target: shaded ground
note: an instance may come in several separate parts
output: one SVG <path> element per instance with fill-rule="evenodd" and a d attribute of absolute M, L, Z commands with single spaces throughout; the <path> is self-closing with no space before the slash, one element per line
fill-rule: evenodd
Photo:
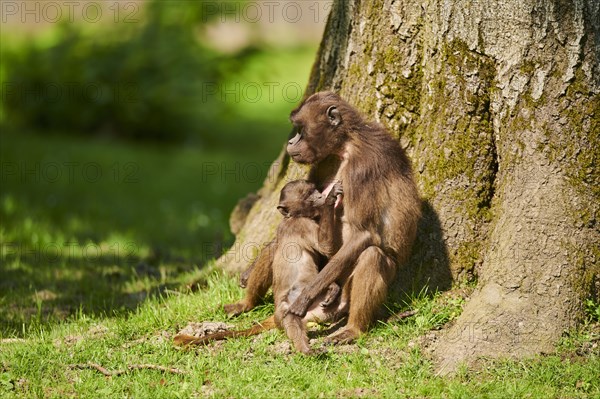
<path fill-rule="evenodd" d="M 2 167 L 0 191 L 0 335 L 23 333 L 23 324 L 38 324 L 64 319 L 77 313 L 111 313 L 134 308 L 149 296 L 184 285 L 194 280 L 196 271 L 231 243 L 227 217 L 239 198 L 259 187 L 268 169 L 268 163 L 260 160 L 274 158 L 277 146 L 266 146 L 256 153 L 153 146 L 137 146 L 113 141 L 76 139 L 54 135 L 42 136 L 24 133 L 8 132 L 1 136 L 0 156 Z M 260 124 L 263 130 L 255 135 L 276 133 Z M 244 174 L 244 168 L 251 167 L 254 175 Z"/>

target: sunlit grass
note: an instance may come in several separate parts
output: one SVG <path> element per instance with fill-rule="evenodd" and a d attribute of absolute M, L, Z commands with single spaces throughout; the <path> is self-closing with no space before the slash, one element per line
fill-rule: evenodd
<path fill-rule="evenodd" d="M 219 112 L 206 121 L 206 136 L 181 145 L 126 142 L 103 136 L 74 136 L 65 132 L 32 132 L 4 124 L 0 138 L 0 272 L 0 334 L 4 336 L 22 335 L 31 326 L 46 325 L 69 318 L 78 312 L 93 315 L 126 314 L 149 298 L 190 282 L 207 261 L 219 256 L 233 240 L 228 223 L 229 214 L 238 200 L 261 186 L 289 131 L 287 115 L 296 104 L 282 100 L 281 93 L 272 98 L 265 90 L 256 101 L 223 99 Z M 261 51 L 246 59 L 247 63 L 229 74 L 227 85 L 251 85 L 266 88 L 265 84 L 293 82 L 299 85 L 307 80 L 314 49 L 305 48 L 278 51 Z"/>
<path fill-rule="evenodd" d="M 232 240 L 228 225 L 228 215 L 238 199 L 259 188 L 266 174 L 268 162 L 260 160 L 276 156 L 268 151 L 242 154 L 231 151 L 137 145 L 102 139 L 88 140 L 58 135 L 41 136 L 22 132 L 11 132 L 1 135 L 2 184 L 0 188 L 0 254 L 2 277 L 0 283 L 0 335 L 22 334 L 22 326 L 31 323 L 42 324 L 64 319 L 80 310 L 93 313 L 108 313 L 130 309 L 148 297 L 181 283 L 183 276 L 201 268 L 207 260 L 216 257 Z M 249 180 L 241 172 L 243 165 L 258 165 L 263 163 L 264 167 L 255 169 L 256 174 Z"/>
<path fill-rule="evenodd" d="M 229 117 L 225 106 L 209 147 L 195 143 L 183 147 L 128 143 L 100 137 L 87 139 L 46 132 L 2 131 L 0 147 L 0 397 L 101 398 L 145 397 L 157 398 L 224 397 L 277 398 L 600 398 L 598 375 L 600 367 L 598 303 L 587 301 L 588 324 L 564 337 L 554 354 L 517 361 L 482 361 L 474 371 L 463 367 L 454 377 L 439 377 L 424 347 L 432 332 L 450 324 L 460 315 L 465 300 L 460 291 L 442 294 L 423 291 L 389 307 L 395 311 L 415 310 L 415 315 L 396 321 L 379 322 L 354 345 L 322 348 L 323 326 L 311 345 L 322 350 L 320 356 L 308 357 L 291 352 L 286 338 L 279 330 L 187 350 L 173 347 L 172 335 L 191 321 L 224 321 L 242 329 L 273 314 L 272 300 L 238 319 L 228 319 L 220 305 L 239 299 L 243 294 L 235 278 L 214 269 L 211 259 L 231 242 L 227 218 L 237 199 L 259 188 L 288 131 L 287 113 L 293 105 L 280 100 L 272 104 L 263 100 L 263 104 L 243 103 Z M 231 76 L 230 82 L 267 82 L 262 65 L 272 66 L 274 75 L 279 77 L 288 54 L 276 59 L 264 52 L 245 70 Z M 92 361 L 112 371 L 143 364 L 178 368 L 183 376 L 146 369 L 107 378 L 96 370 L 76 368 Z M 300 66 L 290 67 L 300 75 Z"/>
<path fill-rule="evenodd" d="M 290 352 L 285 335 L 275 330 L 256 337 L 237 339 L 189 350 L 175 349 L 171 343 L 171 336 L 190 321 L 224 321 L 243 328 L 272 314 L 272 305 L 263 307 L 235 320 L 227 319 L 219 305 L 242 295 L 235 279 L 207 269 L 197 276 L 204 280 L 204 288 L 194 294 L 166 294 L 150 299 L 127 316 L 99 317 L 79 313 L 67 323 L 29 329 L 24 342 L 0 343 L 0 391 L 18 397 L 99 397 L 219 397 L 286 398 L 351 397 L 504 398 L 509 397 L 594 398 L 600 393 L 596 377 L 600 361 L 597 352 L 581 356 L 561 346 L 556 354 L 523 361 L 491 361 L 473 371 L 464 369 L 453 377 L 436 376 L 433 365 L 415 343 L 423 333 L 422 324 L 414 317 L 375 328 L 356 344 L 326 349 L 320 356 L 308 357 Z M 186 374 L 178 375 L 151 370 L 140 370 L 109 379 L 92 369 L 77 369 L 72 366 L 89 362 L 96 363 L 112 371 L 126 369 L 129 365 L 150 364 L 177 368 Z M 443 296 L 416 298 L 420 315 L 429 320 L 435 319 L 434 312 L 448 312 L 452 307 Z M 582 341 L 571 339 L 580 351 Z M 321 337 L 311 344 L 319 348 Z"/>
<path fill-rule="evenodd" d="M 555 354 L 519 361 L 485 361 L 476 370 L 461 369 L 455 377 L 437 377 L 433 363 L 422 348 L 432 330 L 439 330 L 459 316 L 465 300 L 460 290 L 440 295 L 424 291 L 390 306 L 395 311 L 416 310 L 414 315 L 403 320 L 378 323 L 354 345 L 323 349 L 320 356 L 307 357 L 291 352 L 287 338 L 278 330 L 185 351 L 172 346 L 172 335 L 191 321 L 223 321 L 242 329 L 273 314 L 272 301 L 237 319 L 228 319 L 220 306 L 243 296 L 235 277 L 227 276 L 206 263 L 211 250 L 200 243 L 227 242 L 227 214 L 237 199 L 260 186 L 261 182 L 241 179 L 232 184 L 217 173 L 199 183 L 203 163 L 214 159 L 232 169 L 231 162 L 255 162 L 257 154 L 139 146 L 108 140 L 80 140 L 58 135 L 44 137 L 22 133 L 1 135 L 0 153 L 4 168 L 7 163 L 32 165 L 94 162 L 108 171 L 115 162 L 132 162 L 138 165 L 138 181 L 128 184 L 110 177 L 92 182 L 81 179 L 70 181 L 68 174 L 56 181 L 3 169 L 0 197 L 0 273 L 0 397 L 78 397 L 82 398 L 165 397 L 339 398 L 343 397 L 504 398 L 508 397 L 591 398 L 600 396 L 597 304 L 588 302 L 589 324 L 562 340 Z M 93 369 L 76 368 L 91 361 L 113 371 L 144 364 L 177 368 L 186 374 L 178 375 L 152 370 L 139 370 L 108 378 Z M 313 346 L 319 349 L 325 328 L 318 329 Z"/>

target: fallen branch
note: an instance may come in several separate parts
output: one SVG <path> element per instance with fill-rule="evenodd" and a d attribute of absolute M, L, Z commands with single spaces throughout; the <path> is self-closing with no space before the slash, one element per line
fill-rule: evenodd
<path fill-rule="evenodd" d="M 159 370 L 159 371 L 182 375 L 187 373 L 186 372 L 176 368 L 167 367 L 156 365 L 149 364 L 131 365 L 127 366 L 127 369 L 121 370 L 111 371 L 107 369 L 96 363 L 89 362 L 85 364 L 78 364 L 70 365 L 69 368 L 74 369 L 93 369 L 108 377 L 118 376 L 127 373 L 131 371 L 144 369 Z"/>
<path fill-rule="evenodd" d="M 418 312 L 415 310 L 409 310 L 407 311 L 401 312 L 396 314 L 392 316 L 388 319 L 388 322 L 395 322 L 412 316 L 416 314 Z"/>

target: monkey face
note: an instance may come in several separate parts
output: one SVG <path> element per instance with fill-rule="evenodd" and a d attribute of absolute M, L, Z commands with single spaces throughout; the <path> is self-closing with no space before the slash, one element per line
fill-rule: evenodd
<path fill-rule="evenodd" d="M 290 120 L 294 126 L 293 137 L 288 141 L 287 152 L 294 161 L 303 164 L 314 164 L 333 154 L 341 154 L 346 137 L 346 133 L 340 108 L 343 102 L 338 96 L 332 93 L 317 93 L 307 99 L 307 100 L 291 113 Z"/>
<path fill-rule="evenodd" d="M 279 203 L 277 207 L 284 217 L 313 217 L 315 214 L 315 203 L 321 196 L 314 184 L 304 180 L 295 180 L 285 185 L 281 190 Z"/>

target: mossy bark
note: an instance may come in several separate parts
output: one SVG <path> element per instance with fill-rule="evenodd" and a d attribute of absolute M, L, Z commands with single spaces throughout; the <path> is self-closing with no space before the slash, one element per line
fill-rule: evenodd
<path fill-rule="evenodd" d="M 425 211 L 411 263 L 400 273 L 401 289 L 421 287 L 424 283 L 440 289 L 467 279 L 477 279 L 477 287 L 457 322 L 442 334 L 433 353 L 442 370 L 453 370 L 457 364 L 484 356 L 523 356 L 552 350 L 557 338 L 580 320 L 583 299 L 589 295 L 598 297 L 600 245 L 598 222 L 600 215 L 600 6 L 595 0 L 501 0 L 494 2 L 424 0 L 420 2 L 393 0 L 361 2 L 335 0 L 308 86 L 307 94 L 324 89 L 334 89 L 372 118 L 388 127 L 412 156 Z M 274 209 L 277 195 L 283 181 L 305 175 L 306 170 L 291 163 L 282 152 L 277 171 L 269 177 L 232 250 L 238 260 L 225 257 L 220 262 L 230 270 L 242 270 L 252 258 L 238 254 L 248 244 L 254 248 L 271 238 L 278 222 Z"/>

